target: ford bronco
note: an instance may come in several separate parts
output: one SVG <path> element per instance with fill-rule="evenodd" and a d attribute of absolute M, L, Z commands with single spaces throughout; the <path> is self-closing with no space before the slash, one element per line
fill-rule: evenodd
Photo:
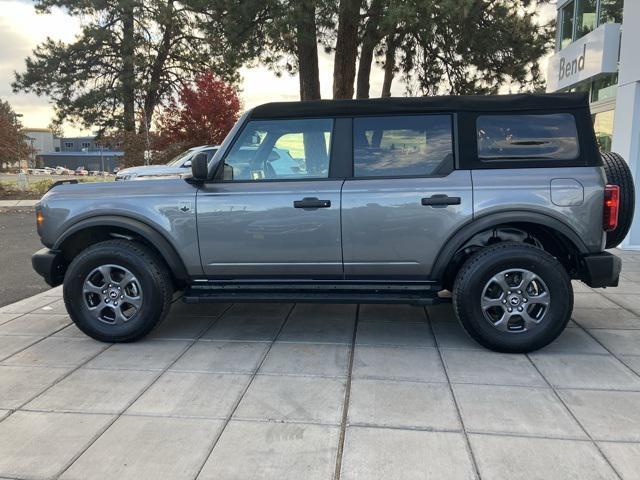
<path fill-rule="evenodd" d="M 126 342 L 144 337 L 167 313 L 176 290 L 185 302 L 235 302 L 256 301 L 402 303 L 425 305 L 451 301 L 458 319 L 472 337 L 486 347 L 503 352 L 528 352 L 554 341 L 568 323 L 573 307 L 572 278 L 593 287 L 617 286 L 621 260 L 604 249 L 619 245 L 629 230 L 634 208 L 634 188 L 626 162 L 616 155 L 599 153 L 585 94 L 469 96 L 271 103 L 256 107 L 242 116 L 213 157 L 195 155 L 190 178 L 151 181 L 57 185 L 44 195 L 36 209 L 38 232 L 46 248 L 33 255 L 33 267 L 53 286 L 63 283 L 64 300 L 69 314 L 81 331 L 101 341 Z"/>

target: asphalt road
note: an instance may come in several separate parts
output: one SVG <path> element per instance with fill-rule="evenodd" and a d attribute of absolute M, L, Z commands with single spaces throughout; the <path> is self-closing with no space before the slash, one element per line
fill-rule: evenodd
<path fill-rule="evenodd" d="M 50 288 L 39 275 L 34 272 L 31 265 L 31 257 L 32 253 L 43 247 L 36 232 L 35 215 L 32 208 L 18 209 L 0 209 L 0 306 L 6 305 L 46 290 Z"/>

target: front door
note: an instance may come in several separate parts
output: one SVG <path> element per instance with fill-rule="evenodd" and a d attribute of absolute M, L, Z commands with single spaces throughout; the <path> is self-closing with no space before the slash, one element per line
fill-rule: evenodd
<path fill-rule="evenodd" d="M 473 209 L 472 187 L 470 171 L 454 170 L 454 154 L 451 115 L 435 114 L 431 115 L 417 115 L 353 118 L 354 169 L 352 178 L 346 180 L 342 192 L 343 249 L 345 275 L 346 279 L 364 279 L 427 280 L 439 252 L 451 235 L 461 226 L 472 219 Z"/>
<path fill-rule="evenodd" d="M 333 125 L 333 119 L 301 119 L 297 120 L 252 120 L 245 125 L 241 134 L 224 158 L 224 178 L 203 185 L 197 195 L 198 233 L 203 271 L 208 277 L 224 279 L 271 278 L 330 279 L 343 277 L 340 225 L 340 191 L 344 179 L 329 179 L 330 148 Z"/>

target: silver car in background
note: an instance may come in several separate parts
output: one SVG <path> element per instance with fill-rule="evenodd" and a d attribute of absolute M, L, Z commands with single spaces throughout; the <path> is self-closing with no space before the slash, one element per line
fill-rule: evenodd
<path fill-rule="evenodd" d="M 167 164 L 161 165 L 149 165 L 126 168 L 118 171 L 115 180 L 118 181 L 159 179 L 174 178 L 179 178 L 185 174 L 191 174 L 191 161 L 194 156 L 200 153 L 206 153 L 210 160 L 219 148 L 218 146 L 205 145 L 191 148 L 181 153 L 172 159 Z"/>

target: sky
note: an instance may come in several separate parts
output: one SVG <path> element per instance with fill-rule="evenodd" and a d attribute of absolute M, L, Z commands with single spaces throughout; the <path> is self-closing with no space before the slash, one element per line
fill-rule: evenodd
<path fill-rule="evenodd" d="M 24 126 L 30 128 L 44 128 L 51 122 L 54 113 L 48 98 L 25 93 L 13 94 L 11 87 L 15 71 L 24 72 L 24 61 L 36 46 L 48 37 L 70 43 L 81 27 L 78 19 L 70 16 L 59 9 L 54 9 L 51 14 L 37 14 L 30 0 L 0 0 L 0 98 L 9 101 L 16 112 L 23 115 L 21 119 Z M 240 95 L 245 109 L 270 101 L 299 100 L 298 76 L 292 76 L 285 73 L 279 77 L 265 67 L 255 67 L 241 69 L 242 80 Z M 331 98 L 332 82 L 332 57 L 320 49 L 319 56 L 322 98 Z M 378 95 L 382 86 L 383 74 L 381 69 L 374 66 L 371 77 L 371 95 Z M 64 128 L 65 135 L 79 135 L 92 133 L 74 126 L 66 124 Z M 398 81 L 394 81 L 392 95 L 404 95 L 404 86 Z M 555 10 L 552 6 L 547 6 L 543 16 L 547 19 L 553 17 Z"/>

